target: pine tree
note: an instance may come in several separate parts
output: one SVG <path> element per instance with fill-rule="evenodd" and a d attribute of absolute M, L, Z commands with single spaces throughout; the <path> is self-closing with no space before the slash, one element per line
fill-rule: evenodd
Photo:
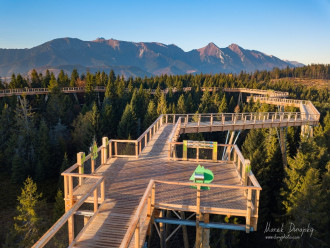
<path fill-rule="evenodd" d="M 136 136 L 136 131 L 137 121 L 136 116 L 130 104 L 127 104 L 118 126 L 118 137 L 121 138 L 128 138 L 130 135 L 130 137 L 135 138 Z"/>
<path fill-rule="evenodd" d="M 232 96 L 229 103 L 228 110 L 230 113 L 233 113 L 235 109 L 236 104 L 235 103 L 234 97 Z"/>
<path fill-rule="evenodd" d="M 41 86 L 41 81 L 37 72 L 34 68 L 31 73 L 31 87 L 34 88 L 40 88 Z"/>
<path fill-rule="evenodd" d="M 153 100 L 152 99 L 149 103 L 148 107 L 147 112 L 144 119 L 144 129 L 147 129 L 157 118 L 157 113 L 155 104 Z"/>
<path fill-rule="evenodd" d="M 94 134 L 94 138 L 95 137 L 99 138 L 99 123 L 100 115 L 97 107 L 96 102 L 94 102 L 92 108 L 92 117 L 91 122 Z"/>
<path fill-rule="evenodd" d="M 52 166 L 51 167 L 52 163 L 50 159 L 50 143 L 49 130 L 45 121 L 42 119 L 40 123 L 39 131 L 38 132 L 36 148 L 37 158 L 37 164 L 35 170 L 35 177 L 37 181 L 42 181 L 46 179 L 51 178 L 56 172 Z"/>
<path fill-rule="evenodd" d="M 63 193 L 59 188 L 58 190 L 55 199 L 55 203 L 53 209 L 53 222 L 55 222 L 64 214 L 65 210 L 65 203 L 63 197 Z"/>
<path fill-rule="evenodd" d="M 72 74 L 71 72 L 70 83 L 70 87 L 76 87 L 76 83 L 79 77 L 79 75 L 77 69 L 73 69 Z"/>
<path fill-rule="evenodd" d="M 180 114 L 185 114 L 186 112 L 186 108 L 184 96 L 185 95 L 181 94 L 178 100 L 177 107 L 177 113 Z"/>
<path fill-rule="evenodd" d="M 226 113 L 228 111 L 227 107 L 227 103 L 225 94 L 224 94 L 218 109 L 219 114 L 220 113 Z"/>
<path fill-rule="evenodd" d="M 159 115 L 168 113 L 167 112 L 167 103 L 166 99 L 165 94 L 162 94 L 159 100 L 157 108 L 157 114 Z"/>
<path fill-rule="evenodd" d="M 18 239 L 19 247 L 31 247 L 38 239 L 40 235 L 39 230 L 40 223 L 41 219 L 38 216 L 37 211 L 42 195 L 37 192 L 37 186 L 29 176 L 25 181 L 22 189 L 21 194 L 18 198 L 19 204 L 17 208 L 18 215 L 14 219 L 15 221 L 14 228 L 17 234 Z"/>
<path fill-rule="evenodd" d="M 60 87 L 53 73 L 52 72 L 51 77 L 49 84 L 48 89 L 50 92 L 50 93 L 55 94 L 59 94 L 60 92 Z"/>

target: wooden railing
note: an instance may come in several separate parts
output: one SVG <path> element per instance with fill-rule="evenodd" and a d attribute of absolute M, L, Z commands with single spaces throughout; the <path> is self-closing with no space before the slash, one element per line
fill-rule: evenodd
<path fill-rule="evenodd" d="M 60 230 L 63 225 L 67 223 L 68 227 L 67 243 L 63 245 L 69 244 L 72 246 L 75 242 L 75 234 L 74 217 L 80 207 L 84 204 L 89 203 L 93 203 L 93 213 L 90 214 L 94 216 L 97 211 L 98 213 L 99 205 L 103 203 L 105 199 L 105 182 L 103 176 L 95 175 L 94 174 L 101 165 L 106 163 L 108 156 L 106 144 L 108 139 L 104 137 L 102 146 L 98 147 L 97 152 L 97 158 L 92 159 L 92 154 L 88 154 L 84 159 L 84 152 L 77 153 L 77 162 L 66 170 L 61 174 L 64 178 L 64 191 L 65 209 L 66 213 L 45 233 L 33 247 L 43 247 L 49 243 Z M 87 227 L 93 217 L 85 221 L 83 229 Z M 87 210 L 82 212 L 88 212 Z"/>
<path fill-rule="evenodd" d="M 259 201 L 260 192 L 262 189 L 254 177 L 251 181 L 251 185 L 235 185 L 213 184 L 196 183 L 186 182 L 176 182 L 170 181 L 150 180 L 150 181 L 146 190 L 132 219 L 129 224 L 129 227 L 120 246 L 122 248 L 132 247 L 139 248 L 143 246 L 142 242 L 145 237 L 146 228 L 149 224 L 152 215 L 155 208 L 176 209 L 177 205 L 164 202 L 162 202 L 162 198 L 161 185 L 169 185 L 175 191 L 176 187 L 182 187 L 183 186 L 192 190 L 194 186 L 196 189 L 195 200 L 189 196 L 190 201 L 188 201 L 183 205 L 178 206 L 181 208 L 186 208 L 190 211 L 196 213 L 197 219 L 203 212 L 212 213 L 212 212 L 217 213 L 227 211 L 223 209 L 215 206 L 211 207 L 203 207 L 202 196 L 212 191 L 212 197 L 214 197 L 215 189 L 237 190 L 245 192 L 246 202 L 246 210 L 238 210 L 236 211 L 232 210 L 233 215 L 242 216 L 246 217 L 246 231 L 249 232 L 252 226 L 254 231 L 257 230 L 257 224 Z M 203 191 L 202 187 L 207 187 L 211 191 Z"/>
<path fill-rule="evenodd" d="M 148 225 L 151 217 L 153 213 L 155 205 L 155 180 L 150 180 L 146 190 L 137 208 L 133 217 L 130 222 L 129 227 L 121 243 L 120 248 L 128 247 L 132 247 L 132 244 L 134 244 L 134 248 L 142 247 L 143 243 L 142 242 L 146 235 L 142 232 L 145 232 Z"/>
<path fill-rule="evenodd" d="M 289 96 L 289 94 L 288 92 L 284 92 L 271 90 L 251 89 L 245 88 L 224 88 L 223 91 L 226 92 L 237 92 L 248 93 L 260 95 L 267 95 L 270 97 L 275 97 L 284 98 Z"/>
<path fill-rule="evenodd" d="M 68 186 L 65 190 L 66 207 L 67 211 L 34 245 L 33 248 L 40 248 L 45 246 L 51 242 L 54 237 L 65 224 L 67 223 L 69 227 L 68 236 L 69 243 L 71 246 L 75 243 L 74 236 L 74 215 L 92 194 L 94 198 L 94 205 L 93 212 L 95 216 L 98 211 L 99 207 L 98 205 L 103 203 L 104 199 L 104 177 L 102 176 L 83 175 L 75 174 L 68 174 L 69 180 Z M 90 188 L 77 202 L 73 203 L 73 196 L 72 177 L 77 177 L 92 178 L 96 180 L 94 184 Z M 99 187 L 101 192 L 101 202 L 98 201 L 98 195 Z M 91 221 L 93 217 L 88 220 L 83 229 L 87 227 Z M 67 243 L 61 245 L 67 245 Z"/>

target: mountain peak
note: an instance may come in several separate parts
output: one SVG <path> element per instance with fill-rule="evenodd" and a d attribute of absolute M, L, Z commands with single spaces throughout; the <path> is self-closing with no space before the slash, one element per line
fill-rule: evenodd
<path fill-rule="evenodd" d="M 221 52 L 220 48 L 216 46 L 213 42 L 210 42 L 208 45 L 202 48 L 198 49 L 199 53 L 200 51 L 201 56 L 215 56 L 220 52 Z"/>
<path fill-rule="evenodd" d="M 242 50 L 244 49 L 242 48 L 236 44 L 234 43 L 233 43 L 227 47 L 235 53 L 241 55 L 243 54 Z"/>

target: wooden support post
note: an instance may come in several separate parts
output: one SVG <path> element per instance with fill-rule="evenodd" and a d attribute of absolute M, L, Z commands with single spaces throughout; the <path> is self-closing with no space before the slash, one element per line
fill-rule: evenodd
<path fill-rule="evenodd" d="M 166 113 L 166 116 L 165 121 L 167 125 L 168 122 L 168 115 Z"/>
<path fill-rule="evenodd" d="M 69 244 L 73 242 L 74 238 L 74 215 L 72 215 L 68 220 L 68 232 Z M 69 183 L 69 203 L 68 210 L 69 208 L 70 210 L 73 205 L 73 177 L 71 176 L 68 177 Z"/>
<path fill-rule="evenodd" d="M 107 157 L 107 149 L 108 139 L 107 137 L 103 137 L 102 140 L 102 146 L 101 150 L 102 148 L 101 155 L 101 164 L 105 164 L 106 163 L 108 158 Z"/>
<path fill-rule="evenodd" d="M 222 122 L 223 126 L 225 123 L 225 119 L 224 114 L 221 115 Z"/>
<path fill-rule="evenodd" d="M 112 145 L 112 141 L 110 141 L 109 146 L 109 158 L 112 158 L 112 149 L 113 151 Z"/>
<path fill-rule="evenodd" d="M 69 205 L 68 192 L 68 176 L 65 175 L 64 178 L 64 193 L 65 207 L 65 211 L 66 213 L 69 209 Z"/>
<path fill-rule="evenodd" d="M 166 248 L 166 239 L 165 224 L 163 223 L 159 223 L 160 229 L 160 247 L 162 248 Z M 159 218 L 160 216 L 160 218 L 164 217 L 164 210 L 161 210 Z"/>
<path fill-rule="evenodd" d="M 199 114 L 198 117 L 198 126 L 200 126 L 201 118 L 201 114 Z"/>
<path fill-rule="evenodd" d="M 209 244 L 210 236 L 210 230 L 209 228 L 205 228 L 203 229 L 202 246 L 204 248 L 210 248 Z M 204 223 L 209 223 L 209 214 L 205 214 L 204 213 L 203 218 Z"/>
<path fill-rule="evenodd" d="M 197 147 L 196 158 L 197 162 L 199 162 L 199 146 Z"/>
<path fill-rule="evenodd" d="M 186 225 L 182 225 L 181 228 L 182 226 L 183 238 L 184 244 L 184 248 L 189 248 L 189 241 L 188 236 L 187 229 Z M 182 210 L 180 214 L 181 215 L 181 219 L 184 220 L 185 218 L 185 214 Z"/>
<path fill-rule="evenodd" d="M 93 160 L 91 156 L 91 174 L 93 174 L 95 170 L 95 161 L 94 158 Z"/>
<path fill-rule="evenodd" d="M 145 148 L 147 146 L 148 134 L 147 132 L 144 137 L 145 143 Z"/>
<path fill-rule="evenodd" d="M 196 241 L 195 246 L 196 248 L 200 248 L 201 247 L 202 237 L 202 229 L 199 225 L 199 222 L 202 221 L 202 215 L 200 211 L 200 198 L 201 186 L 198 185 L 197 188 L 196 208 Z"/>
<path fill-rule="evenodd" d="M 174 113 L 173 118 L 173 124 L 175 124 L 175 117 L 176 117 Z"/>
<path fill-rule="evenodd" d="M 250 189 L 248 189 L 247 200 L 247 207 L 246 224 L 246 233 L 249 233 L 250 232 L 251 222 L 251 213 L 252 207 L 251 202 L 252 194 L 252 190 Z"/>
<path fill-rule="evenodd" d="M 135 239 L 134 246 L 135 248 L 139 248 L 140 246 L 140 225 L 139 221 L 138 221 L 135 231 Z"/>
<path fill-rule="evenodd" d="M 77 152 L 77 163 L 79 167 L 78 169 L 79 173 L 80 174 L 84 174 L 84 166 L 82 160 L 82 158 L 84 153 L 83 152 L 79 152 L 78 154 Z M 82 179 L 83 178 L 79 177 L 79 185 L 82 185 Z"/>
<path fill-rule="evenodd" d="M 115 156 L 116 158 L 118 154 L 118 150 L 117 141 L 114 142 L 115 150 Z"/>
<path fill-rule="evenodd" d="M 136 141 L 135 144 L 135 153 L 137 159 L 139 155 L 138 150 L 138 141 Z"/>
<path fill-rule="evenodd" d="M 213 114 L 211 114 L 210 120 L 210 124 L 212 127 L 213 123 Z"/>
<path fill-rule="evenodd" d="M 94 213 L 97 211 L 98 207 L 98 190 L 99 189 L 95 188 L 94 193 Z"/>
<path fill-rule="evenodd" d="M 140 140 L 139 143 L 139 154 L 141 154 L 142 150 L 142 140 Z"/>
<path fill-rule="evenodd" d="M 101 194 L 101 203 L 103 203 L 105 199 L 105 182 L 103 178 L 103 182 L 102 180 L 100 188 Z"/>

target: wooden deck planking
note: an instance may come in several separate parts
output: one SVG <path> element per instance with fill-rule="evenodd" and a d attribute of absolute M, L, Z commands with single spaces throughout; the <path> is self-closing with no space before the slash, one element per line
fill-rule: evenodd
<path fill-rule="evenodd" d="M 105 196 L 106 200 L 101 206 L 97 215 L 77 240 L 75 247 L 99 247 L 103 246 L 114 247 L 119 247 L 122 240 L 125 234 L 131 219 L 148 184 L 151 179 L 167 181 L 183 181 L 187 182 L 198 164 L 197 162 L 185 161 L 171 161 L 167 160 L 168 148 L 167 140 L 174 125 L 164 125 L 147 145 L 138 159 L 132 158 L 118 158 L 109 160 L 107 164 L 100 167 L 96 174 L 101 174 L 105 176 Z M 213 189 L 209 191 L 203 191 L 201 195 L 201 206 L 210 206 L 246 210 L 246 201 L 243 193 L 238 190 L 218 189 Z M 178 190 L 178 186 L 168 185 L 156 185 L 156 201 L 160 199 L 162 203 L 195 205 L 196 190 L 188 187 Z M 203 162 L 202 164 L 207 168 L 212 170 L 215 176 L 213 183 L 218 184 L 223 184 L 242 185 L 232 162 L 224 163 L 209 163 Z M 147 219 L 141 226 L 143 234 L 146 232 L 148 221 Z M 74 194 L 80 194 L 78 189 Z"/>

